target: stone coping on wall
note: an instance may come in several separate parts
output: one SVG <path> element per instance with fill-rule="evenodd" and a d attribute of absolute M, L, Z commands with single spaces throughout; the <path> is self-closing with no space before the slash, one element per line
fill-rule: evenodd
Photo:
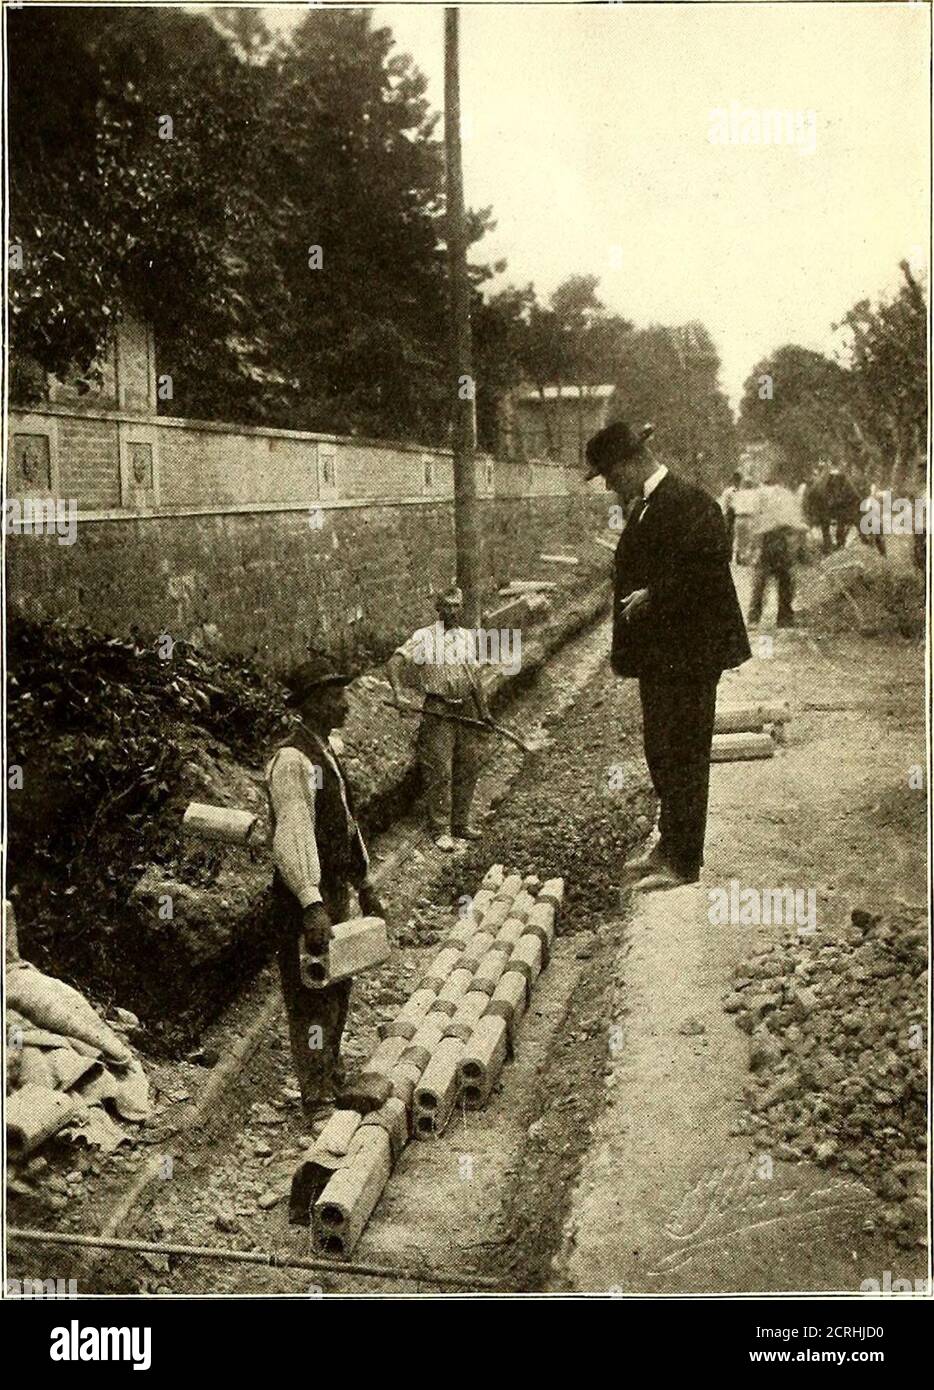
<path fill-rule="evenodd" d="M 418 453 L 429 452 L 441 457 L 453 457 L 452 449 L 446 447 L 358 436 L 293 430 L 268 426 L 260 426 L 147 413 L 137 413 L 91 406 L 84 408 L 42 402 L 31 405 L 10 403 L 9 415 L 47 415 L 83 420 L 96 419 L 114 422 L 192 430 L 202 432 L 234 434 L 250 436 L 286 438 L 299 441 L 333 443 L 361 447 L 372 447 Z"/>
<path fill-rule="evenodd" d="M 84 420 L 97 419 L 118 423 L 155 426 L 214 433 L 240 434 L 245 436 L 284 438 L 299 441 L 396 450 L 420 454 L 429 453 L 442 458 L 453 458 L 453 450 L 445 446 L 421 444 L 406 441 L 350 435 L 301 431 L 269 426 L 259 426 L 146 413 L 137 413 L 93 407 L 82 408 L 50 403 L 30 405 L 11 403 L 8 408 L 9 415 L 46 415 Z M 576 471 L 561 460 L 545 458 L 509 458 L 494 460 L 505 465 L 547 467 Z M 494 456 L 478 449 L 476 458 L 488 462 Z"/>

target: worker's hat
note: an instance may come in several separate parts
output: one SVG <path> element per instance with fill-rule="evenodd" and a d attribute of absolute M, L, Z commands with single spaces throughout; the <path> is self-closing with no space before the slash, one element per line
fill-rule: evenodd
<path fill-rule="evenodd" d="M 312 693 L 324 689 L 347 685 L 353 677 L 339 671 L 325 654 L 314 653 L 309 658 L 293 667 L 285 676 L 284 681 L 291 703 L 300 704 Z"/>
<path fill-rule="evenodd" d="M 618 420 L 606 426 L 589 440 L 586 447 L 587 468 L 585 474 L 585 481 L 605 474 L 614 463 L 628 461 L 638 456 L 649 438 L 653 435 L 655 427 L 649 423 L 634 429 L 626 421 Z"/>
<path fill-rule="evenodd" d="M 463 605 L 463 593 L 460 587 L 456 583 L 452 583 L 447 589 L 437 594 L 435 600 L 436 608 L 449 607 L 459 607 Z"/>

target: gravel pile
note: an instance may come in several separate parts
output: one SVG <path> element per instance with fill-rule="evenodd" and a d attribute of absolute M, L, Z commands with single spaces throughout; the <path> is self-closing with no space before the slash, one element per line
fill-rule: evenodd
<path fill-rule="evenodd" d="M 915 913 L 872 915 L 858 908 L 843 928 L 808 936 L 792 934 L 736 967 L 733 991 L 724 999 L 724 1007 L 750 1036 L 749 1063 L 753 1076 L 747 1086 L 748 1131 L 777 1158 L 788 1161 L 809 1160 L 855 1174 L 882 1198 L 881 1221 L 904 1247 L 924 1239 L 927 1206 L 925 1148 L 927 1088 L 926 1031 L 928 984 L 927 932 Z"/>

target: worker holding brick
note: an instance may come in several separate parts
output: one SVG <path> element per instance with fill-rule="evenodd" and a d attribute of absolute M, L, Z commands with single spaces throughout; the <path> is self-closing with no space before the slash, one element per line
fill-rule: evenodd
<path fill-rule="evenodd" d="M 633 428 L 617 420 L 590 439 L 586 449 L 588 479 L 601 476 L 623 504 L 633 503 L 616 551 L 611 666 L 619 676 L 639 678 L 646 761 L 660 805 L 660 839 L 649 853 L 627 867 L 643 874 L 635 886 L 644 891 L 666 889 L 698 881 L 703 856 L 717 684 L 723 671 L 741 664 L 752 655 L 730 570 L 730 550 L 725 522 L 717 502 L 704 489 L 670 473 L 648 445 L 654 427 Z"/>
<path fill-rule="evenodd" d="M 274 874 L 271 898 L 280 975 L 288 1019 L 292 1056 L 307 1117 L 319 1120 L 344 1081 L 338 1055 L 348 1010 L 351 984 L 349 978 L 319 989 L 306 986 L 301 977 L 301 945 L 312 955 L 323 955 L 332 936 L 332 925 L 349 919 L 349 886 L 355 887 L 363 915 L 384 916 L 379 899 L 368 878 L 368 854 L 354 814 L 351 792 L 339 761 L 329 742 L 330 733 L 344 723 L 348 710 L 345 688 L 351 678 L 338 672 L 324 656 L 316 655 L 295 668 L 286 681 L 296 722 L 271 759 L 265 773 L 272 818 Z"/>
<path fill-rule="evenodd" d="M 478 839 L 482 833 L 470 824 L 470 810 L 481 764 L 481 734 L 443 715 L 489 720 L 489 713 L 479 674 L 478 633 L 460 625 L 464 594 L 455 584 L 435 599 L 439 619 L 434 625 L 418 629 L 390 658 L 386 669 L 396 704 L 403 709 L 420 708 L 405 694 L 403 686 L 417 690 L 422 695 L 422 717 L 418 739 L 418 755 L 426 792 L 429 829 L 439 849 L 453 851 L 455 839 Z"/>

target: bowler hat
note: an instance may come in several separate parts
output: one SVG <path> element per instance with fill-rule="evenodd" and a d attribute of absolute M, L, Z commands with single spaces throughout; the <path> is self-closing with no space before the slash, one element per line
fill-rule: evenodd
<path fill-rule="evenodd" d="M 454 582 L 446 590 L 437 594 L 435 600 L 435 604 L 437 608 L 452 606 L 462 606 L 463 602 L 463 593 L 460 587 Z"/>
<path fill-rule="evenodd" d="M 607 425 L 589 440 L 586 447 L 587 468 L 584 480 L 590 480 L 606 473 L 614 463 L 627 461 L 637 457 L 654 431 L 654 425 L 648 423 L 638 428 L 633 428 L 626 421 L 620 420 Z"/>
<path fill-rule="evenodd" d="M 284 682 L 292 704 L 300 704 L 307 696 L 320 689 L 347 685 L 353 677 L 339 671 L 325 654 L 314 653 L 309 658 L 293 667 L 285 676 Z"/>

